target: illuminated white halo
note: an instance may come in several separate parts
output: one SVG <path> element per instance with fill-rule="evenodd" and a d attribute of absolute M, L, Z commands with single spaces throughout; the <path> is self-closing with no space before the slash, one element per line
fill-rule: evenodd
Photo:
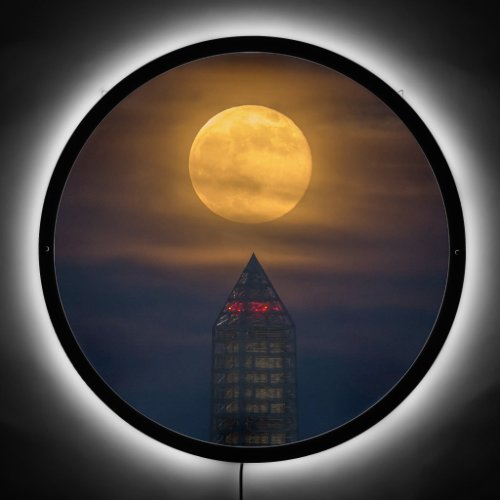
<path fill-rule="evenodd" d="M 178 20 L 166 31 L 162 25 L 154 34 L 139 35 L 117 53 L 102 53 L 94 69 L 79 86 L 75 94 L 53 104 L 57 110 L 27 157 L 30 173 L 24 184 L 20 199 L 19 217 L 15 238 L 10 244 L 16 251 L 20 277 L 16 292 L 33 315 L 22 320 L 32 332 L 26 347 L 50 373 L 62 397 L 109 434 L 109 439 L 126 440 L 141 459 L 153 462 L 180 457 L 182 452 L 162 446 L 122 421 L 90 391 L 70 364 L 59 343 L 49 320 L 40 285 L 37 254 L 39 221 L 46 189 L 59 155 L 71 133 L 99 98 L 101 89 L 109 89 L 134 70 L 153 59 L 177 48 L 208 39 L 237 35 L 268 35 L 296 39 L 323 47 L 341 54 L 367 68 L 395 89 L 404 88 L 409 103 L 426 123 L 444 152 L 462 198 L 468 244 L 468 263 L 461 305 L 447 344 L 433 367 L 417 389 L 386 419 L 356 438 L 322 454 L 329 454 L 330 464 L 349 464 L 371 449 L 387 446 L 406 432 L 409 418 L 423 418 L 429 406 L 439 399 L 446 377 L 455 370 L 455 362 L 463 357 L 468 343 L 467 330 L 477 317 L 475 291 L 491 278 L 481 261 L 481 249 L 488 245 L 482 208 L 484 183 L 468 165 L 477 163 L 472 152 L 466 149 L 466 141 L 445 108 L 431 98 L 432 87 L 427 84 L 428 94 L 422 90 L 416 71 L 401 71 L 406 63 L 395 53 L 384 50 L 383 43 L 359 32 L 339 19 L 336 32 L 320 15 L 309 21 L 289 13 L 290 24 L 283 24 L 281 14 L 270 10 L 261 14 L 259 29 L 255 30 L 255 17 L 249 12 L 245 18 L 240 10 L 233 15 L 213 11 L 206 16 L 201 13 L 198 25 L 186 17 L 183 23 Z M 275 463 L 268 473 L 284 468 L 285 464 Z M 295 461 L 302 464 L 317 461 L 308 457 Z M 254 465 L 259 474 L 266 467 Z M 141 43 L 131 50 L 138 38 Z"/>

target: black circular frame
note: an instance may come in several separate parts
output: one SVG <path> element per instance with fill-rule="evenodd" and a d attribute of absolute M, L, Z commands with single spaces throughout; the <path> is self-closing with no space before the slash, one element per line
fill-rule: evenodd
<path fill-rule="evenodd" d="M 49 313 L 56 332 L 62 345 L 77 371 L 93 391 L 117 414 L 140 431 L 170 446 L 189 453 L 213 459 L 238 462 L 265 462 L 291 459 L 325 450 L 356 436 L 382 419 L 406 398 L 421 380 L 436 358 L 452 325 L 460 299 L 465 269 L 465 238 L 463 218 L 459 197 L 451 174 L 442 152 L 426 126 L 401 95 L 373 74 L 345 57 L 316 46 L 293 40 L 270 37 L 232 37 L 203 42 L 180 49 L 152 61 L 129 75 L 103 96 L 84 118 L 72 135 L 59 158 L 49 185 L 42 212 L 39 245 L 39 257 L 42 286 Z M 449 245 L 449 261 L 447 281 L 441 308 L 431 333 L 420 354 L 399 382 L 380 400 L 354 419 L 326 433 L 301 441 L 282 445 L 259 447 L 228 446 L 203 441 L 179 434 L 155 422 L 139 412 L 118 396 L 96 372 L 80 348 L 67 321 L 59 295 L 56 277 L 54 254 L 54 238 L 59 203 L 67 177 L 82 147 L 103 118 L 122 100 L 138 87 L 162 73 L 179 65 L 212 56 L 243 52 L 263 52 L 298 57 L 323 65 L 341 73 L 367 88 L 394 111 L 412 133 L 425 154 L 437 180 L 443 199 L 448 223 Z"/>

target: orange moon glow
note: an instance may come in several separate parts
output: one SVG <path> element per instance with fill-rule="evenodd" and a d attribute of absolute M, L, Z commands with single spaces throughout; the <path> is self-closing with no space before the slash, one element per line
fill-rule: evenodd
<path fill-rule="evenodd" d="M 274 220 L 291 211 L 302 198 L 310 182 L 312 165 L 310 148 L 304 134 L 290 118 L 271 108 L 254 105 L 244 105 L 227 109 L 213 116 L 199 131 L 192 145 L 189 160 L 189 172 L 194 189 L 203 203 L 216 214 L 232 221 L 246 223 L 259 223 Z"/>

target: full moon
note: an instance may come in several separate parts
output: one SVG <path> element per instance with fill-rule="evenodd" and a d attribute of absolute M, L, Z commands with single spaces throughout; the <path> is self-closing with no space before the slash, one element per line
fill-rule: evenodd
<path fill-rule="evenodd" d="M 312 163 L 309 145 L 303 133 L 290 118 L 271 108 L 255 105 L 244 105 L 227 109 L 213 116 L 198 132 L 191 147 L 189 159 L 189 172 L 194 189 L 201 201 L 215 214 L 235 222 L 246 223 L 261 223 L 276 219 L 290 212 L 302 198 L 310 182 Z"/>

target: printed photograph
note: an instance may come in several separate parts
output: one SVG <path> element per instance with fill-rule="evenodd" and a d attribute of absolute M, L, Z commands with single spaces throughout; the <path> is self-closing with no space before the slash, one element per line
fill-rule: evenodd
<path fill-rule="evenodd" d="M 90 364 L 111 389 L 142 415 L 173 431 L 198 440 L 230 446 L 274 446 L 301 441 L 334 430 L 365 412 L 396 386 L 423 349 L 439 313 L 447 279 L 449 251 L 447 219 L 440 189 L 428 160 L 410 130 L 380 98 L 340 72 L 305 59 L 269 53 L 247 52 L 202 58 L 161 73 L 121 100 L 95 128 L 73 164 L 60 200 L 55 231 L 55 266 L 60 297 L 71 331 Z"/>

